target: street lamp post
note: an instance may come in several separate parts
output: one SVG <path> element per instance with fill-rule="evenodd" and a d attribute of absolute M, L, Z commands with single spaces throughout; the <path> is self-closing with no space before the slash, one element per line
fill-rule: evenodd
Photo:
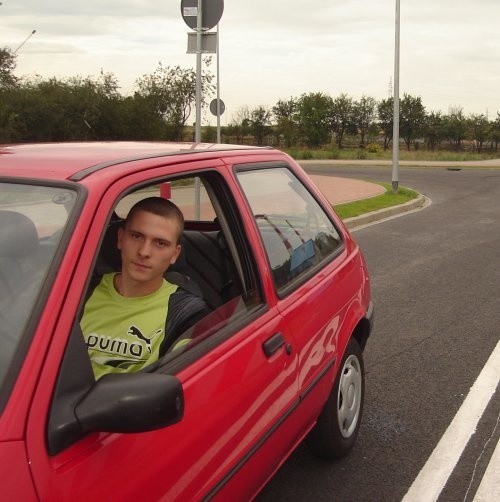
<path fill-rule="evenodd" d="M 394 88 L 393 103 L 394 107 L 393 118 L 393 157 L 392 180 L 392 188 L 394 193 L 397 193 L 399 182 L 399 125 L 400 121 L 399 98 L 399 89 L 400 43 L 400 0 L 396 0 L 395 27 L 395 46 L 394 69 Z"/>
<path fill-rule="evenodd" d="M 36 33 L 36 30 L 34 28 L 32 31 L 25 39 L 13 52 L 14 56 L 24 44 Z"/>

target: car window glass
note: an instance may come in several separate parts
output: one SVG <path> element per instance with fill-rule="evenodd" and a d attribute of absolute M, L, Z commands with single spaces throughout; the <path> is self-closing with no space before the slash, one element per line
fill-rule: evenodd
<path fill-rule="evenodd" d="M 9 367 L 26 325 L 29 319 L 46 274 L 58 247 L 60 239 L 77 196 L 73 191 L 63 188 L 24 184 L 0 183 L 0 281 L 0 387 Z"/>
<path fill-rule="evenodd" d="M 341 247 L 341 238 L 332 222 L 318 203 L 298 178 L 288 168 L 282 168 L 247 170 L 237 173 L 237 177 L 248 200 L 264 244 L 276 286 L 279 290 L 285 287 L 324 260 L 332 256 Z"/>

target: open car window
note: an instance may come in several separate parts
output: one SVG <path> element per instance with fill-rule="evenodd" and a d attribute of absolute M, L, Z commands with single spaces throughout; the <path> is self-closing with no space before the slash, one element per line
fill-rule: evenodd
<path fill-rule="evenodd" d="M 253 256 L 232 197 L 222 177 L 214 172 L 207 172 L 199 178 L 189 177 L 162 182 L 130 192 L 118 201 L 101 246 L 92 282 L 96 284 L 103 273 L 120 271 L 121 264 L 120 254 L 116 246 L 117 231 L 132 206 L 141 199 L 153 196 L 160 196 L 173 202 L 182 210 L 185 220 L 185 226 L 181 241 L 181 252 L 175 264 L 171 265 L 165 274 L 166 279 L 191 293 L 200 296 L 208 307 L 210 313 L 202 319 L 197 318 L 181 332 L 174 332 L 175 339 L 164 344 L 165 350 L 160 352 L 162 361 L 147 367 L 144 371 L 153 371 L 161 365 L 163 371 L 175 372 L 179 365 L 188 364 L 231 335 L 249 319 L 264 304 Z"/>
<path fill-rule="evenodd" d="M 170 200 L 180 208 L 186 221 L 201 221 L 212 222 L 216 217 L 216 212 L 208 194 L 206 185 L 200 178 L 192 177 L 187 177 L 169 182 L 167 181 L 132 193 L 124 197 L 119 203 L 116 208 L 116 212 L 119 217 L 125 218 L 129 210 L 135 202 L 145 197 L 154 196 L 161 196 Z"/>

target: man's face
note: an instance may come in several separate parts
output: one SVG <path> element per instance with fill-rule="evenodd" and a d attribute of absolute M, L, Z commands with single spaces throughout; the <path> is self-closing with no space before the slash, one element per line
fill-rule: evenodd
<path fill-rule="evenodd" d="M 168 218 L 144 211 L 138 211 L 126 225 L 124 229 L 119 230 L 117 247 L 121 251 L 122 263 L 122 274 L 124 279 L 135 281 L 143 286 L 151 285 L 154 290 L 161 285 L 162 277 L 167 268 L 176 261 L 181 249 L 177 243 L 179 232 L 178 222 L 172 218 Z"/>

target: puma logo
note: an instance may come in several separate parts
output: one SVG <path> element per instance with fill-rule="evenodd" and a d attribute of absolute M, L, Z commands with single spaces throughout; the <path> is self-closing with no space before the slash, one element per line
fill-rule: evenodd
<path fill-rule="evenodd" d="M 152 335 L 151 339 L 146 337 L 135 325 L 131 325 L 128 330 L 128 334 L 137 338 L 145 342 L 148 350 L 151 355 L 151 340 L 161 333 L 163 331 L 161 328 L 157 330 L 153 336 Z"/>

